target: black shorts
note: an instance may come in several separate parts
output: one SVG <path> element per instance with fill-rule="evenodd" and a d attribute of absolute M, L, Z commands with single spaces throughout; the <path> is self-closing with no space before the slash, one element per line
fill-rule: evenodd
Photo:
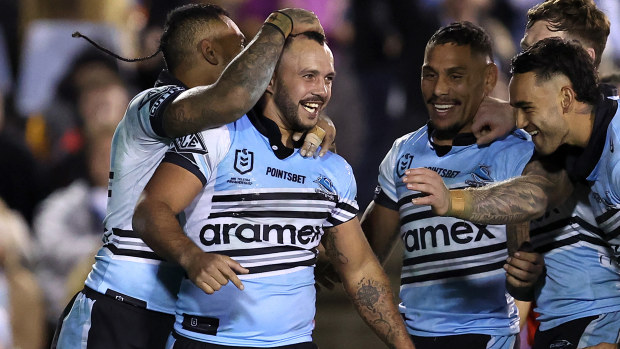
<path fill-rule="evenodd" d="M 490 335 L 476 334 L 464 334 L 460 335 L 443 336 L 433 337 L 424 337 L 411 335 L 411 338 L 416 348 L 417 349 L 428 349 L 451 348 L 485 349 L 491 337 Z"/>
<path fill-rule="evenodd" d="M 69 310 L 59 328 L 58 348 L 80 348 L 80 341 L 86 340 L 88 349 L 133 349 L 138 348 L 163 349 L 170 334 L 175 320 L 174 315 L 148 310 L 138 302 L 133 301 L 125 296 L 122 301 L 114 298 L 120 294 L 110 295 L 101 294 L 86 287 L 74 299 L 71 309 Z M 89 309 L 89 300 L 94 302 L 90 311 Z M 82 334 L 87 330 L 86 339 Z"/>
<path fill-rule="evenodd" d="M 226 346 L 215 344 L 201 342 L 194 340 L 188 338 L 173 332 L 173 337 L 175 338 L 175 342 L 172 349 L 257 349 L 253 347 L 248 347 Z M 303 342 L 305 343 L 300 343 L 289 345 L 273 347 L 269 347 L 272 349 L 318 349 L 317 345 L 311 342 Z"/>
<path fill-rule="evenodd" d="M 551 348 L 558 349 L 571 349 L 576 348 L 579 341 L 586 328 L 597 316 L 591 316 L 570 321 L 545 331 L 541 331 L 539 330 L 535 333 L 534 342 L 532 349 L 547 349 Z"/>

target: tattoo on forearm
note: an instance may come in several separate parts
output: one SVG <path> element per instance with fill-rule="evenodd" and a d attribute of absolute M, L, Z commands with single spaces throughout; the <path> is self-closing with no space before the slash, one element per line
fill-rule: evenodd
<path fill-rule="evenodd" d="M 321 240 L 325 248 L 325 252 L 327 256 L 333 261 L 337 261 L 342 264 L 346 264 L 349 262 L 347 257 L 338 250 L 335 243 L 336 238 L 335 233 L 337 233 L 337 228 L 335 227 L 326 231 Z"/>
<path fill-rule="evenodd" d="M 400 321 L 400 319 L 395 319 L 385 318 L 384 313 L 389 305 L 387 302 L 392 302 L 391 293 L 387 287 L 379 282 L 371 279 L 363 278 L 358 284 L 355 294 L 353 297 L 353 302 L 363 318 L 373 329 L 382 340 L 388 345 L 392 345 L 396 337 L 398 332 L 393 326 L 393 320 Z"/>

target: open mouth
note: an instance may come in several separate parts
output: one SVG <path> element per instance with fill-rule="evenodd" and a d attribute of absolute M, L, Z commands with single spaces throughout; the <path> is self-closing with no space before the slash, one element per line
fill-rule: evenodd
<path fill-rule="evenodd" d="M 313 114 L 319 111 L 320 107 L 320 104 L 317 102 L 304 102 L 306 103 L 301 103 L 301 106 L 307 111 L 312 114 Z"/>
<path fill-rule="evenodd" d="M 533 129 L 535 130 L 526 130 L 526 131 L 529 135 L 533 137 L 534 136 L 538 135 L 539 134 L 539 130 Z"/>

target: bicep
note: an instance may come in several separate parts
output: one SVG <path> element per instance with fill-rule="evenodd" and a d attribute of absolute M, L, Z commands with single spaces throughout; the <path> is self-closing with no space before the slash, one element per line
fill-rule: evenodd
<path fill-rule="evenodd" d="M 573 188 L 572 184 L 565 169 L 551 169 L 539 160 L 533 160 L 527 164 L 522 174 L 534 180 L 528 182 L 537 186 L 543 192 L 546 197 L 548 207 L 554 207 L 564 202 L 572 192 Z"/>
<path fill-rule="evenodd" d="M 361 226 L 366 237 L 374 253 L 383 261 L 387 258 L 395 240 L 397 238 L 400 226 L 399 212 L 372 201 L 367 208 L 362 218 Z"/>
<path fill-rule="evenodd" d="M 162 162 L 157 169 L 143 191 L 143 200 L 165 204 L 173 212 L 177 214 L 189 205 L 202 189 L 202 182 L 193 174 L 187 170 L 179 166 L 166 162 Z"/>
<path fill-rule="evenodd" d="M 341 275 L 348 270 L 360 270 L 363 264 L 374 258 L 373 254 L 363 233 L 358 219 L 354 218 L 349 221 L 336 226 L 325 229 L 325 234 L 322 241 L 325 248 L 325 252 L 336 269 Z"/>

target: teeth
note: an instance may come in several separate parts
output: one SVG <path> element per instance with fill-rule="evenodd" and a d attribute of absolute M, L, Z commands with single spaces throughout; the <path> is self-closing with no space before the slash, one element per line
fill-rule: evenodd
<path fill-rule="evenodd" d="M 443 110 L 441 111 L 447 110 L 453 107 L 455 105 L 451 104 L 435 104 L 434 107 L 439 110 Z"/>
<path fill-rule="evenodd" d="M 538 130 L 535 130 L 527 132 L 532 136 L 536 135 L 540 132 Z"/>
<path fill-rule="evenodd" d="M 312 102 L 308 103 L 302 104 L 302 107 L 306 110 L 311 113 L 313 113 L 319 108 L 319 104 L 317 103 L 313 103 Z"/>

